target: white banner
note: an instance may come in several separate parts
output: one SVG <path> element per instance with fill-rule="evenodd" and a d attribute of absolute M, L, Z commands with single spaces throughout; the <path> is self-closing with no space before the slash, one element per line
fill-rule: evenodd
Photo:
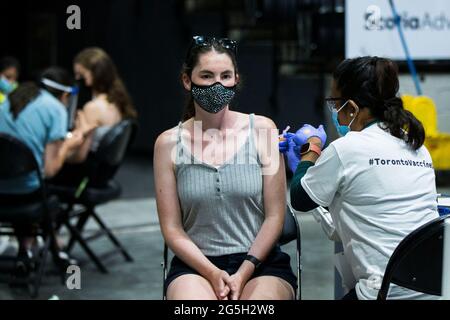
<path fill-rule="evenodd" d="M 346 0 L 345 16 L 346 22 L 346 57 L 350 58 L 359 56 L 372 55 L 387 57 L 396 60 L 406 60 L 406 58 L 388 0 Z M 416 60 L 450 60 L 450 0 L 394 0 L 395 6 L 400 17 L 402 26 L 411 57 Z"/>

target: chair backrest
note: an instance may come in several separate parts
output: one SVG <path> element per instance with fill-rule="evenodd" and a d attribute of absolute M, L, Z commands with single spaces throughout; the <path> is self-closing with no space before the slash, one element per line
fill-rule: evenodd
<path fill-rule="evenodd" d="M 285 218 L 282 232 L 278 241 L 279 245 L 284 245 L 292 241 L 297 239 L 299 236 L 299 227 L 297 219 L 294 212 L 290 207 L 291 206 L 287 205 L 285 213 Z"/>
<path fill-rule="evenodd" d="M 433 220 L 414 231 L 406 237 L 397 247 L 393 253 L 387 265 L 381 288 L 378 295 L 378 299 L 384 300 L 388 296 L 389 284 L 393 283 L 412 290 L 438 296 L 442 295 L 442 282 L 443 266 L 445 221 L 449 216 L 444 216 Z"/>
<path fill-rule="evenodd" d="M 450 196 L 448 195 L 440 194 L 438 197 L 438 211 L 441 216 L 450 214 Z"/>
<path fill-rule="evenodd" d="M 121 164 L 125 156 L 126 151 L 131 144 L 135 136 L 137 128 L 136 121 L 127 119 L 122 121 L 113 127 L 105 134 L 100 142 L 97 150 L 89 155 L 89 159 L 87 160 L 91 169 L 90 174 L 91 182 L 95 180 L 97 184 L 106 182 L 112 178 Z"/>
<path fill-rule="evenodd" d="M 104 136 L 100 142 L 96 154 L 97 159 L 101 160 L 101 162 L 110 166 L 115 166 L 120 164 L 124 157 L 132 136 L 133 132 L 135 128 L 135 122 L 132 120 L 124 120 L 119 123 L 111 128 Z"/>
<path fill-rule="evenodd" d="M 12 179 L 13 178 L 23 176 L 27 174 L 36 173 L 42 187 L 42 181 L 39 166 L 31 150 L 24 143 L 9 135 L 4 134 L 0 134 L 0 180 Z"/>

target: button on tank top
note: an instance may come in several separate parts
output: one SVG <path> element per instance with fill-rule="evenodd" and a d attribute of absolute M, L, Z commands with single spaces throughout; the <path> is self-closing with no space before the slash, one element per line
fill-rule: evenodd
<path fill-rule="evenodd" d="M 261 166 L 254 140 L 254 116 L 252 113 L 249 117 L 249 130 L 247 140 L 234 156 L 219 167 L 215 167 L 195 159 L 191 152 L 182 144 L 182 122 L 178 123 L 177 152 L 175 170 L 179 200 L 182 213 L 182 219 L 184 230 L 206 256 L 216 256 L 244 252 L 248 252 L 259 231 L 264 220 L 263 193 L 263 180 Z"/>

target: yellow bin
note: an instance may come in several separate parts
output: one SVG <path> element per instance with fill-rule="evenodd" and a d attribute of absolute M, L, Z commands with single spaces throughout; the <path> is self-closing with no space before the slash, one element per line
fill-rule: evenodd
<path fill-rule="evenodd" d="M 414 114 L 419 121 L 421 121 L 424 127 L 426 136 L 425 140 L 425 144 L 431 155 L 434 167 L 437 170 L 450 170 L 450 134 L 441 132 L 438 131 L 438 120 L 436 108 L 434 101 L 430 97 L 422 96 L 418 96 L 416 97 L 408 95 L 403 95 L 402 97 L 404 108 Z"/>

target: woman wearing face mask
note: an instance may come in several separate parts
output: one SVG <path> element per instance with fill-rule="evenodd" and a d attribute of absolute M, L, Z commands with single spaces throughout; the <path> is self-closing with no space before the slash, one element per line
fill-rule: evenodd
<path fill-rule="evenodd" d="M 22 84 L 11 94 L 0 108 L 0 132 L 14 137 L 26 144 L 32 151 L 46 178 L 51 177 L 55 175 L 72 152 L 81 145 L 83 140 L 82 133 L 78 130 L 73 131 L 68 138 L 67 132 L 67 114 L 66 105 L 68 104 L 69 94 L 65 89 L 74 85 L 74 81 L 66 71 L 57 67 L 50 67 L 42 73 L 39 84 L 28 82 Z M 7 204 L 33 202 L 40 198 L 38 177 L 34 175 L 28 175 L 17 179 L 4 181 L 0 180 L 0 205 Z M 67 254 L 59 251 L 57 243 L 53 241 L 52 245 L 55 261 L 63 267 L 77 262 L 70 259 Z M 19 247 L 19 256 L 32 254 L 31 249 L 35 239 L 22 238 Z M 31 226 L 16 226 L 16 230 L 20 235 L 20 231 Z"/>
<path fill-rule="evenodd" d="M 92 100 L 83 107 L 83 113 L 89 126 L 97 129 L 87 139 L 84 143 L 84 147 L 87 147 L 89 151 L 95 151 L 103 135 L 110 128 L 124 119 L 132 118 L 136 118 L 137 114 L 133 104 L 114 63 L 107 53 L 101 49 L 96 47 L 84 49 L 74 58 L 74 70 L 77 80 L 84 82 L 84 85 L 92 90 Z M 81 152 L 79 161 L 83 161 L 86 156 L 86 152 Z"/>
<path fill-rule="evenodd" d="M 19 76 L 20 68 L 20 64 L 18 60 L 13 57 L 4 57 L 0 59 L 0 105 L 5 101 L 7 96 L 13 91 L 17 88 L 17 81 Z"/>
<path fill-rule="evenodd" d="M 395 249 L 405 236 L 427 222 L 437 217 L 435 176 L 430 155 L 424 145 L 424 130 L 422 124 L 409 112 L 404 109 L 401 100 L 397 95 L 399 86 L 397 66 L 391 60 L 375 57 L 362 57 L 343 61 L 333 74 L 332 97 L 326 99 L 338 132 L 342 137 L 333 142 L 322 152 L 325 136 L 323 131 L 311 127 L 296 134 L 287 134 L 286 139 L 294 144 L 293 151 L 301 161 L 296 169 L 291 186 L 291 205 L 299 211 L 309 211 L 319 206 L 328 207 L 343 245 L 345 256 L 351 268 L 355 281 L 355 286 L 344 299 L 376 299 L 388 260 Z M 433 297 L 391 284 L 389 299 L 428 299 Z M 289 142 L 283 142 L 279 148 L 285 152 L 289 149 Z"/>
<path fill-rule="evenodd" d="M 51 184 L 60 185 L 76 186 L 80 184 L 82 180 L 86 175 L 88 164 L 86 160 L 90 152 L 95 152 L 102 138 L 111 128 L 122 120 L 136 117 L 136 112 L 131 100 L 112 60 L 106 52 L 99 48 L 87 48 L 80 52 L 74 59 L 74 70 L 77 80 L 81 82 L 81 87 L 86 87 L 92 90 L 92 100 L 88 102 L 78 114 L 78 119 L 85 138 L 82 144 L 74 153 L 69 160 L 70 164 L 65 165 L 59 174 L 51 180 Z M 90 181 L 91 185 L 96 182 Z"/>
<path fill-rule="evenodd" d="M 277 150 L 278 134 L 274 123 L 268 118 L 231 111 L 229 105 L 234 96 L 239 77 L 236 60 L 236 44 L 232 40 L 199 37 L 194 37 L 182 70 L 182 84 L 190 94 L 190 100 L 182 122 L 177 126 L 161 134 L 155 143 L 154 156 L 155 183 L 160 224 L 165 241 L 175 254 L 165 285 L 168 299 L 293 299 L 296 287 L 296 278 L 291 269 L 289 256 L 284 253 L 275 245 L 283 227 L 285 207 L 285 186 L 284 164 Z M 264 136 L 272 131 L 276 133 L 270 137 Z M 275 153 L 267 152 L 273 146 Z"/>

